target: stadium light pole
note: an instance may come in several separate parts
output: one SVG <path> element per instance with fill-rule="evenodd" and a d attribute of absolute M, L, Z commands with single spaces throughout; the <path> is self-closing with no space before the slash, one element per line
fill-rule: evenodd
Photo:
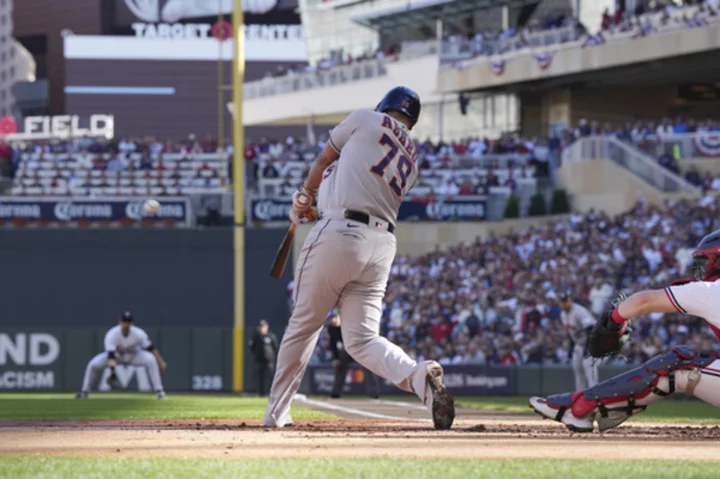
<path fill-rule="evenodd" d="M 245 64 L 245 51 L 244 16 L 242 0 L 234 0 L 233 17 L 233 34 L 235 41 L 235 47 L 232 76 L 234 112 L 233 119 L 233 179 L 234 201 L 234 298 L 233 359 L 233 391 L 239 392 L 244 389 L 244 369 L 245 291 L 244 283 L 245 275 L 245 204 L 244 200 L 245 188 L 243 105 L 243 87 Z"/>

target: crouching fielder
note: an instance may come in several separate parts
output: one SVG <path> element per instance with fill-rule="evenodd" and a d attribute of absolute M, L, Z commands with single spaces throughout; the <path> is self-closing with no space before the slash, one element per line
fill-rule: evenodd
<path fill-rule="evenodd" d="M 596 420 L 600 431 L 616 427 L 631 416 L 643 411 L 648 405 L 675 392 L 684 392 L 720 408 L 720 360 L 700 356 L 692 347 L 680 346 L 656 356 L 639 367 L 582 391 L 553 395 L 546 398 L 532 397 L 529 404 L 538 414 L 562 423 L 574 432 L 592 432 Z M 619 351 L 626 336 L 627 320 L 654 312 L 676 312 L 697 316 L 706 320 L 720 340 L 720 243 L 720 229 L 702 239 L 693 256 L 699 279 L 679 280 L 663 290 L 650 290 L 633 294 L 614 309 L 606 312 L 593 329 L 590 340 L 590 354 L 594 357 L 602 357 Z"/>
<path fill-rule="evenodd" d="M 116 375 L 115 369 L 118 364 L 125 365 L 144 366 L 147 370 L 151 384 L 159 400 L 164 399 L 165 395 L 160 376 L 160 370 L 164 371 L 167 365 L 159 352 L 152 343 L 144 330 L 132 325 L 133 318 L 130 312 L 124 312 L 117 326 L 110 329 L 106 334 L 104 340 L 105 351 L 98 354 L 90 360 L 86 368 L 81 391 L 77 394 L 76 399 L 86 399 L 92 383 L 97 373 L 109 367 L 110 373 L 106 381 L 111 388 L 119 388 L 120 385 Z"/>

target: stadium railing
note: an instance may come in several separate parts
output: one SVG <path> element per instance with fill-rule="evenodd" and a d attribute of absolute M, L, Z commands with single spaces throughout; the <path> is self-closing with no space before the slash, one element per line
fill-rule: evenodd
<path fill-rule="evenodd" d="M 689 192 L 696 193 L 698 189 L 686 180 L 660 165 L 657 160 L 636 148 L 620 141 L 614 137 L 604 136 L 596 136 L 579 139 L 565 149 L 562 155 L 563 163 L 586 160 L 605 159 L 613 161 L 661 191 L 668 193 L 680 193 Z"/>
<path fill-rule="evenodd" d="M 582 38 L 584 34 L 580 32 L 576 26 L 570 25 L 549 30 L 533 32 L 527 34 L 520 32 L 513 36 L 506 38 L 484 39 L 478 42 L 473 39 L 458 41 L 445 41 L 442 47 L 441 62 L 452 62 L 471 58 L 476 55 L 492 55 L 512 52 L 528 48 L 534 48 L 576 41 Z"/>
<path fill-rule="evenodd" d="M 280 77 L 271 77 L 260 80 L 245 83 L 244 90 L 244 98 L 249 99 L 324 87 L 377 77 L 387 74 L 385 66 L 388 62 L 399 61 L 406 61 L 431 55 L 438 55 L 438 41 L 432 41 L 403 42 L 400 52 L 389 57 L 365 60 L 348 65 L 338 65 L 326 70 L 320 70 L 309 72 L 296 72 Z"/>
<path fill-rule="evenodd" d="M 374 59 L 354 64 L 334 67 L 330 70 L 296 73 L 280 77 L 273 77 L 246 83 L 244 87 L 244 98 L 249 99 L 325 87 L 377 77 L 386 74 L 385 61 L 378 59 Z"/>
<path fill-rule="evenodd" d="M 439 44 L 437 40 L 431 40 L 427 41 L 406 41 L 402 42 L 400 50 L 397 56 L 399 61 L 404 61 L 431 55 L 436 55 L 439 50 Z"/>
<path fill-rule="evenodd" d="M 656 136 L 646 139 L 638 146 L 649 154 L 658 157 L 664 155 L 669 155 L 676 159 L 694 159 L 698 158 L 717 159 L 720 155 L 720 132 L 699 132 L 701 133 L 673 134 L 665 136 Z"/>
<path fill-rule="evenodd" d="M 476 48 L 472 40 L 465 42 L 445 42 L 442 47 L 441 65 L 447 68 L 456 68 L 455 63 L 469 60 L 473 57 L 481 57 L 474 61 L 480 62 L 503 59 L 530 53 L 541 47 L 548 52 L 555 52 L 566 49 L 582 47 L 588 36 L 579 32 L 574 25 L 524 36 L 530 41 L 524 41 L 521 33 L 507 39 L 495 40 L 483 40 L 481 48 Z M 692 5 L 677 9 L 666 16 L 665 12 L 652 12 L 626 20 L 619 26 L 601 32 L 603 43 L 623 41 L 630 41 L 638 37 L 672 32 L 692 28 L 686 21 L 694 22 L 696 18 L 702 21 L 703 25 L 694 25 L 695 28 L 720 23 L 720 15 L 710 15 L 704 7 Z"/>

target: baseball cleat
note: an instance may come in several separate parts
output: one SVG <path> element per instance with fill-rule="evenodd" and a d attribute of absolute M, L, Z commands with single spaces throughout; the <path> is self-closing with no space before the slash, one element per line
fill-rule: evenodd
<path fill-rule="evenodd" d="M 594 426 L 593 415 L 591 414 L 584 418 L 580 418 L 573 415 L 572 411 L 569 407 L 563 411 L 562 408 L 552 407 L 545 398 L 535 396 L 530 398 L 529 405 L 536 413 L 547 419 L 551 419 L 565 425 L 567 429 L 573 432 L 586 433 L 593 432 Z"/>
<path fill-rule="evenodd" d="M 88 393 L 83 391 L 80 392 L 75 395 L 75 399 L 82 400 L 88 399 Z"/>
<path fill-rule="evenodd" d="M 166 398 L 167 397 L 165 392 L 163 391 L 158 391 L 156 395 L 157 399 L 161 400 Z"/>
<path fill-rule="evenodd" d="M 427 366 L 426 384 L 429 389 L 430 398 L 432 402 L 431 405 L 431 411 L 435 429 L 440 430 L 450 429 L 453 423 L 455 416 L 454 398 L 453 397 L 442 382 L 443 371 L 441 366 L 437 363 L 433 361 Z"/>

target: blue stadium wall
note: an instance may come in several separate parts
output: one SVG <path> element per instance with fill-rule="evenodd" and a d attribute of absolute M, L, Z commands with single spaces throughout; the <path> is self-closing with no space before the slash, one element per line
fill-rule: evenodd
<path fill-rule="evenodd" d="M 3 230 L 0 243 L 0 390 L 44 388 L 66 390 L 75 389 L 85 363 L 102 348 L 103 333 L 116 323 L 122 311 L 131 310 L 138 326 L 145 328 L 167 357 L 171 366 L 165 373 L 168 390 L 208 389 L 232 390 L 232 335 L 234 323 L 233 234 L 230 228 L 189 230 L 145 230 L 31 229 Z M 245 345 L 259 319 L 267 319 L 279 337 L 287 321 L 287 284 L 291 277 L 290 270 L 280 281 L 269 278 L 269 266 L 285 233 L 285 229 L 246 229 Z M 245 351 L 245 382 L 249 391 L 255 386 L 254 369 L 249 354 Z M 135 388 L 138 371 L 127 371 L 128 388 Z M 48 371 L 55 379 L 48 384 Z"/>

